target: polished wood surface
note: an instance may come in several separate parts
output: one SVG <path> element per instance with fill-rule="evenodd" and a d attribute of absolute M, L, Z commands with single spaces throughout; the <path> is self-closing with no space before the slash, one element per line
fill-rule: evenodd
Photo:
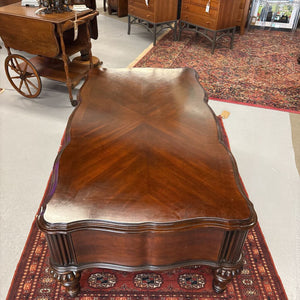
<path fill-rule="evenodd" d="M 205 93 L 191 69 L 150 69 L 121 69 L 111 70 L 93 69 L 80 92 L 80 104 L 69 119 L 62 147 L 57 157 L 48 189 L 45 194 L 45 203 L 40 212 L 38 219 L 39 226 L 46 234 L 51 254 L 50 263 L 53 275 L 65 285 L 71 295 L 76 295 L 79 290 L 80 271 L 88 267 L 104 267 L 129 271 L 147 269 L 164 269 L 193 264 L 205 264 L 213 267 L 215 272 L 214 289 L 218 292 L 223 291 L 231 278 L 239 272 L 242 266 L 242 247 L 248 231 L 256 222 L 256 215 L 241 183 L 235 161 L 226 145 L 218 120 L 208 105 Z"/>
<path fill-rule="evenodd" d="M 176 40 L 177 30 L 177 18 L 178 0 L 153 0 L 149 1 L 139 0 L 128 0 L 128 35 L 131 31 L 131 24 L 140 24 L 144 26 L 147 30 L 153 34 L 153 45 L 156 46 L 156 39 L 157 33 L 165 28 L 172 29 L 173 31 L 174 40 Z"/>
<path fill-rule="evenodd" d="M 177 20 L 177 10 L 178 0 L 150 0 L 147 6 L 144 0 L 128 0 L 128 14 L 155 23 Z"/>
<path fill-rule="evenodd" d="M 26 18 L 38 20 L 42 20 L 44 22 L 50 22 L 55 24 L 59 24 L 75 18 L 75 11 L 59 13 L 45 14 L 34 14 L 38 7 L 32 7 L 22 6 L 20 1 L 6 6 L 0 7 L 0 13 L 3 14 L 13 16 L 17 16 L 21 17 L 25 19 Z M 77 12 L 78 17 L 85 15 L 91 11 L 92 10 L 86 10 L 88 11 Z"/>
<path fill-rule="evenodd" d="M 220 134 L 213 114 L 203 99 L 205 94 L 196 82 L 190 89 L 186 88 L 191 80 L 189 71 L 182 72 L 180 79 L 182 83 L 177 85 L 173 77 L 178 71 L 170 72 L 161 70 L 152 73 L 145 70 L 115 73 L 108 71 L 94 70 L 81 92 L 82 103 L 73 118 L 70 134 L 71 144 L 62 152 L 56 190 L 47 208 L 52 219 L 63 215 L 72 220 L 83 219 L 94 219 L 112 222 L 145 223 L 150 222 L 165 223 L 198 218 L 211 218 L 220 223 L 237 220 L 246 220 L 251 213 L 247 203 L 230 155 L 219 139 Z M 67 211 L 70 205 L 78 207 L 79 214 Z M 186 208 L 182 201 L 190 203 Z M 55 219 L 55 222 L 64 222 L 65 220 Z M 109 205 L 104 205 L 103 200 Z M 153 76 L 157 73 L 162 75 Z"/>
<path fill-rule="evenodd" d="M 209 9 L 207 12 L 207 7 L 208 1 L 204 0 L 182 0 L 181 11 L 181 20 L 186 21 L 190 23 L 204 27 L 214 30 L 219 30 L 236 26 L 240 26 L 244 29 L 246 21 L 245 18 L 244 13 L 245 9 L 248 12 L 246 5 L 247 4 L 249 10 L 249 1 L 245 0 L 217 0 L 209 1 Z"/>

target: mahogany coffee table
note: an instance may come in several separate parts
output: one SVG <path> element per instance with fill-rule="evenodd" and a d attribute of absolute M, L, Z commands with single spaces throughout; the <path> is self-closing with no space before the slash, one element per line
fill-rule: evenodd
<path fill-rule="evenodd" d="M 256 224 L 256 214 L 241 182 L 235 161 L 225 142 L 218 120 L 207 104 L 207 96 L 199 84 L 194 71 L 190 69 L 125 69 L 106 70 L 93 69 L 79 94 L 80 104 L 69 119 L 62 147 L 55 162 L 52 175 L 45 196 L 45 204 L 38 215 L 38 226 L 45 232 L 50 252 L 51 274 L 64 285 L 71 296 L 75 296 L 80 290 L 79 280 L 82 269 L 101 267 L 125 271 L 152 270 L 161 270 L 190 265 L 208 265 L 214 269 L 213 289 L 217 292 L 223 292 L 228 282 L 242 269 L 242 249 L 248 230 Z"/>

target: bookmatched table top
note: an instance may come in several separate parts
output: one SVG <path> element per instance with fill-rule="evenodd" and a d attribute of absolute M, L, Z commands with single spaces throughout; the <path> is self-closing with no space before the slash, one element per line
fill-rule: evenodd
<path fill-rule="evenodd" d="M 51 253 L 50 263 L 57 278 L 69 271 L 78 272 L 87 267 L 105 267 L 124 270 L 161 269 L 190 264 L 202 263 L 216 267 L 214 287 L 217 292 L 224 290 L 228 281 L 240 270 L 242 263 L 242 247 L 248 230 L 256 224 L 256 214 L 243 188 L 234 158 L 227 147 L 217 118 L 207 103 L 207 96 L 197 80 L 195 72 L 190 69 L 93 69 L 80 92 L 80 104 L 69 119 L 62 146 L 55 163 L 51 180 L 45 195 L 45 205 L 39 214 L 38 223 L 41 229 L 46 232 Z M 66 283 L 71 295 L 79 291 L 78 283 Z"/>
<path fill-rule="evenodd" d="M 127 223 L 169 223 L 197 219 L 198 223 L 210 219 L 215 223 L 248 226 L 253 215 L 240 181 L 234 160 L 228 149 L 224 144 L 222 134 L 215 116 L 207 104 L 204 92 L 200 85 L 196 82 L 194 72 L 190 70 L 161 70 L 135 69 L 114 71 L 93 70 L 81 92 L 82 102 L 70 120 L 66 133 L 66 139 L 71 142 L 62 151 L 57 172 L 56 189 L 47 207 L 46 218 L 48 222 L 57 223 L 96 219 L 104 222 Z"/>

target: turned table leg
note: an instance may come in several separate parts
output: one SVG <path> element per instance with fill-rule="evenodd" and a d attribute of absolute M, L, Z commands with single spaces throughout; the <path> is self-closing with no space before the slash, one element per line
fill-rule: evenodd
<path fill-rule="evenodd" d="M 66 289 L 68 294 L 72 297 L 74 297 L 79 293 L 80 289 L 80 282 L 81 272 L 75 272 L 77 271 L 71 272 L 65 272 L 61 273 L 57 271 L 52 268 L 50 268 L 50 273 L 54 279 L 55 279 L 61 283 Z"/>
<path fill-rule="evenodd" d="M 224 291 L 226 289 L 227 285 L 232 279 L 233 277 L 241 272 L 242 268 L 243 267 L 240 266 L 236 267 L 223 267 L 217 268 L 214 270 L 214 274 L 213 287 L 216 293 L 220 293 Z"/>

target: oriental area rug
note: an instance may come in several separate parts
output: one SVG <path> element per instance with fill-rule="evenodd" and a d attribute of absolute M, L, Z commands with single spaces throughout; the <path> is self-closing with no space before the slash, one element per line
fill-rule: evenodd
<path fill-rule="evenodd" d="M 277 272 L 273 261 L 259 224 L 250 230 L 245 241 L 243 252 L 243 269 L 240 274 L 234 277 L 224 292 L 219 294 L 215 293 L 212 287 L 213 276 L 212 269 L 206 266 L 196 266 L 184 267 L 161 272 L 154 271 L 128 272 L 104 269 L 87 269 L 82 272 L 80 281 L 81 291 L 75 298 L 71 298 L 67 293 L 64 287 L 53 278 L 49 270 L 49 252 L 45 236 L 38 228 L 34 221 L 14 276 L 6 300 L 62 300 L 66 299 L 83 300 L 196 300 L 200 299 L 207 300 L 211 299 L 218 300 L 241 299 L 258 300 L 288 300 L 280 278 Z M 230 148 L 228 138 L 222 120 L 222 116 L 218 116 L 226 144 Z"/>
<path fill-rule="evenodd" d="M 293 112 L 300 112 L 300 65 L 297 61 L 300 51 L 300 33 L 299 29 L 294 33 L 283 31 L 252 29 L 243 35 L 235 34 L 233 49 L 229 49 L 229 40 L 225 38 L 217 43 L 215 53 L 211 55 L 211 44 L 202 36 L 192 31 L 183 30 L 180 41 L 173 41 L 172 31 L 168 33 L 137 62 L 132 66 L 137 67 L 160 67 L 165 68 L 188 67 L 193 68 L 199 73 L 199 81 L 206 91 L 210 99 L 221 100 Z"/>
<path fill-rule="evenodd" d="M 209 267 L 201 266 L 186 267 L 162 272 L 125 272 L 103 269 L 89 269 L 82 272 L 81 279 L 81 291 L 76 298 L 69 297 L 64 288 L 50 275 L 48 265 L 49 253 L 44 235 L 34 223 L 18 266 L 6 300 L 61 300 L 66 299 L 87 300 L 182 300 L 213 299 L 217 300 L 232 299 L 252 299 L 285 300 L 287 297 L 273 262 L 259 225 L 249 231 L 243 250 L 244 256 L 243 270 L 240 275 L 236 276 L 223 293 L 217 295 L 212 288 L 212 271 Z"/>

